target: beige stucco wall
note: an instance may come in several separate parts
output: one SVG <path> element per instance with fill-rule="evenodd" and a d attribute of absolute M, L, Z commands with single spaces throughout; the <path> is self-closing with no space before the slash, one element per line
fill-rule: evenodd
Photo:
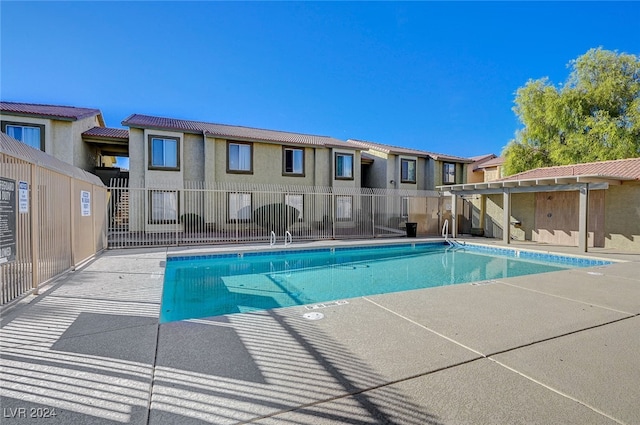
<path fill-rule="evenodd" d="M 501 176 L 500 167 L 493 167 L 489 168 L 486 168 L 484 174 L 484 180 L 485 182 L 494 181 L 500 178 L 501 178 Z"/>
<path fill-rule="evenodd" d="M 417 168 L 418 172 L 417 177 L 417 185 L 416 190 L 428 190 L 428 174 L 427 159 L 422 157 L 417 158 Z"/>
<path fill-rule="evenodd" d="M 389 187 L 388 166 L 387 168 L 388 155 L 384 153 L 375 151 L 367 151 L 368 154 L 375 157 L 373 164 L 366 166 L 369 167 L 369 180 L 367 183 L 370 187 L 377 188 L 385 188 Z"/>
<path fill-rule="evenodd" d="M 475 171 L 469 171 L 467 175 L 468 177 L 466 183 L 480 183 L 485 181 L 485 174 L 483 170 L 477 170 Z"/>
<path fill-rule="evenodd" d="M 144 213 L 145 201 L 144 192 L 140 189 L 145 187 L 145 172 L 146 168 L 145 159 L 145 153 L 144 132 L 142 129 L 130 128 L 129 132 L 129 229 L 132 231 L 143 231 L 145 228 L 145 222 Z"/>
<path fill-rule="evenodd" d="M 354 180 L 334 180 L 334 149 L 329 148 L 303 147 L 305 154 L 305 176 L 282 176 L 283 149 L 286 145 L 264 142 L 252 142 L 253 165 L 253 174 L 227 173 L 227 140 L 207 137 L 197 134 L 186 134 L 168 131 L 131 129 L 130 130 L 130 156 L 131 180 L 139 186 L 147 188 L 186 188 L 179 201 L 179 215 L 187 213 L 195 213 L 202 216 L 206 223 L 227 224 L 227 210 L 220 207 L 226 205 L 226 200 L 214 193 L 201 194 L 188 190 L 191 186 L 185 182 L 260 184 L 275 184 L 295 186 L 332 186 L 342 188 L 359 188 L 361 183 L 360 152 L 347 149 L 336 149 L 335 151 L 354 154 Z M 180 171 L 148 170 L 148 139 L 149 135 L 177 137 L 180 141 Z M 148 224 L 148 211 L 143 218 L 135 211 L 148 210 L 148 197 L 141 191 L 137 192 L 132 190 L 130 194 L 130 230 L 163 231 L 173 229 L 172 225 Z M 251 201 L 254 210 L 265 203 L 282 202 L 281 196 L 276 199 L 257 197 Z M 318 215 L 311 212 L 304 212 L 310 216 Z M 354 211 L 360 206 L 354 203 Z M 326 206 L 318 206 L 321 211 Z"/>
<path fill-rule="evenodd" d="M 387 160 L 387 169 L 386 180 L 387 184 L 383 187 L 394 189 L 398 188 L 400 183 L 400 171 L 399 173 L 400 165 L 400 160 L 398 156 L 394 154 L 389 154 Z M 391 180 L 395 181 L 392 185 Z"/>
<path fill-rule="evenodd" d="M 484 195 L 484 199 L 479 196 L 470 199 L 474 211 L 471 226 L 477 228 L 479 224 L 484 230 L 484 236 L 501 239 L 503 235 L 503 194 L 495 194 L 493 195 Z M 511 209 L 510 230 L 512 238 L 516 240 L 531 240 L 531 233 L 535 226 L 535 194 L 531 193 L 516 193 L 511 195 Z M 481 212 L 483 201 L 485 206 L 484 223 L 478 223 Z M 511 224 L 519 221 L 520 225 Z"/>
<path fill-rule="evenodd" d="M 149 224 L 149 193 L 143 189 L 156 188 L 182 188 L 184 179 L 184 169 L 190 165 L 185 165 L 184 138 L 182 133 L 157 130 L 146 130 L 130 128 L 129 135 L 130 186 L 129 197 L 129 230 L 134 231 L 159 231 L 174 230 L 174 225 L 158 224 Z M 176 137 L 179 139 L 180 171 L 148 170 L 149 151 L 148 146 L 148 135 Z M 179 208 L 178 215 L 182 215 L 184 208 L 184 199 L 179 199 Z"/>
<path fill-rule="evenodd" d="M 533 231 L 535 227 L 535 193 L 517 193 L 511 195 L 511 211 L 512 217 L 511 222 L 517 221 L 521 222 L 519 226 L 511 225 L 511 235 L 516 240 L 531 240 Z M 499 220 L 503 219 L 501 214 Z"/>
<path fill-rule="evenodd" d="M 419 190 L 426 190 L 428 187 L 428 164 L 426 159 L 408 155 L 399 155 L 370 150 L 368 154 L 376 157 L 371 165 L 368 166 L 370 170 L 368 185 L 374 188 L 396 189 Z M 401 163 L 402 159 L 416 160 L 416 183 L 401 183 Z"/>
<path fill-rule="evenodd" d="M 100 166 L 99 149 L 96 147 L 83 141 L 82 137 L 82 133 L 94 127 L 99 125 L 96 115 L 89 117 L 71 122 L 71 138 L 73 146 L 73 151 L 74 165 L 78 167 L 92 172 L 96 166 Z"/>
<path fill-rule="evenodd" d="M 28 124 L 44 125 L 45 152 L 60 160 L 93 173 L 95 166 L 99 165 L 99 159 L 98 150 L 82 140 L 82 133 L 91 128 L 98 125 L 97 116 L 88 117 L 80 120 L 74 121 L 53 120 L 44 118 L 16 116 L 5 114 L 0 114 L 0 120 Z"/>
<path fill-rule="evenodd" d="M 605 192 L 604 229 L 605 237 L 605 248 L 619 249 L 623 251 L 640 252 L 640 183 L 626 183 L 622 185 L 611 185 Z M 511 199 L 512 219 L 521 221 L 521 228 L 511 227 L 511 232 L 516 240 L 532 240 L 532 236 L 536 229 L 535 216 L 536 206 L 535 193 L 513 194 Z M 486 237 L 502 238 L 502 229 L 503 199 L 502 194 L 486 196 L 486 211 L 484 228 Z M 478 198 L 471 200 L 475 208 L 480 209 L 482 199 Z"/>
<path fill-rule="evenodd" d="M 315 173 L 315 185 L 322 187 L 330 187 L 333 176 L 333 156 L 331 150 L 326 148 L 314 148 L 315 164 L 314 175 Z"/>
<path fill-rule="evenodd" d="M 144 181 L 146 165 L 144 161 L 145 159 L 145 152 L 144 133 L 143 129 L 129 128 L 129 174 L 131 182 L 142 187 L 144 186 Z"/>
<path fill-rule="evenodd" d="M 501 226 L 503 211 L 503 194 L 497 194 L 495 195 L 487 195 L 485 201 L 485 219 L 483 225 L 485 236 L 501 239 L 503 237 L 502 224 Z"/>
<path fill-rule="evenodd" d="M 215 164 L 214 178 L 216 182 L 242 183 L 249 184 L 271 184 L 312 186 L 314 182 L 314 148 L 304 146 L 305 176 L 282 176 L 283 161 L 283 144 L 277 144 L 253 142 L 253 174 L 227 173 L 227 140 L 216 138 L 212 161 L 207 160 L 207 168 L 211 162 Z M 210 151 L 210 146 L 207 147 L 207 155 Z"/>
<path fill-rule="evenodd" d="M 191 134 L 184 134 L 184 138 L 183 155 L 181 163 L 181 169 L 183 169 L 183 177 L 185 181 L 205 181 L 205 172 L 204 170 L 206 161 L 203 135 Z"/>
<path fill-rule="evenodd" d="M 614 248 L 634 252 L 640 252 L 640 183 L 624 183 L 623 185 L 615 186 L 610 186 L 605 195 L 605 248 Z"/>
<path fill-rule="evenodd" d="M 450 163 L 454 163 L 456 167 L 455 183 L 460 184 L 465 182 L 466 174 L 466 169 L 465 164 L 460 163 L 456 163 L 449 161 L 443 161 L 430 159 L 430 163 L 429 170 L 431 174 L 428 181 L 433 182 L 433 186 L 425 188 L 428 190 L 435 190 L 435 187 L 438 186 L 443 185 L 443 165 L 445 162 Z"/>
<path fill-rule="evenodd" d="M 152 187 L 159 184 L 163 187 L 179 188 L 183 187 L 185 168 L 191 166 L 185 164 L 185 158 L 184 151 L 185 139 L 183 133 L 163 130 L 155 130 L 145 129 L 143 135 L 142 143 L 143 147 L 143 168 L 145 171 L 145 187 Z M 149 136 L 161 136 L 174 137 L 179 139 L 179 146 L 180 166 L 178 171 L 152 170 L 148 169 L 149 159 L 149 155 L 148 140 Z"/>
<path fill-rule="evenodd" d="M 59 159 L 66 158 L 65 162 L 69 162 L 69 159 L 76 160 L 74 151 L 74 147 L 72 131 L 72 122 L 51 122 L 52 148 L 53 156 Z"/>
<path fill-rule="evenodd" d="M 361 176 L 360 155 L 360 151 L 356 151 L 343 149 L 333 148 L 331 158 L 331 172 L 332 186 L 338 188 L 357 188 L 361 187 Z M 336 153 L 352 154 L 354 156 L 353 173 L 353 180 L 339 180 L 335 179 L 335 162 L 334 158 Z"/>
<path fill-rule="evenodd" d="M 8 115 L 5 113 L 0 113 L 0 121 L 7 121 L 19 123 L 30 124 L 42 125 L 46 128 L 44 129 L 45 147 L 45 152 L 67 163 L 70 163 L 69 158 L 71 157 L 63 158 L 58 158 L 54 153 L 54 148 L 52 134 L 52 120 L 48 119 L 29 117 L 18 116 Z"/>
<path fill-rule="evenodd" d="M 184 153 L 185 145 L 185 138 L 183 133 L 163 130 L 145 129 L 143 133 L 142 143 L 143 149 L 143 168 L 145 171 L 144 183 L 146 188 L 179 189 L 184 188 L 184 178 L 185 170 L 191 165 L 185 164 L 185 157 Z M 149 159 L 149 149 L 148 144 L 149 136 L 161 136 L 174 137 L 179 139 L 179 153 L 180 163 L 179 170 L 175 171 L 155 170 L 148 169 Z M 175 224 L 155 224 L 149 223 L 150 213 L 151 213 L 149 196 L 145 195 L 143 201 L 146 205 L 145 212 L 145 229 L 148 231 L 170 231 L 175 229 Z M 185 204 L 184 197 L 184 192 L 180 192 L 181 196 L 178 200 L 178 217 L 183 214 Z"/>

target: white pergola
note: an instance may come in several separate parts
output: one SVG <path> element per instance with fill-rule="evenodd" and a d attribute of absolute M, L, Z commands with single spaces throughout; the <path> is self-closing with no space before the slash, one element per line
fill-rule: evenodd
<path fill-rule="evenodd" d="M 470 195 L 480 195 L 503 194 L 503 217 L 502 221 L 503 231 L 503 240 L 506 244 L 510 244 L 511 236 L 510 226 L 511 216 L 511 194 L 517 193 L 534 192 L 579 191 L 579 215 L 578 219 L 579 239 L 578 249 L 583 252 L 587 252 L 588 197 L 591 190 L 603 190 L 608 189 L 609 185 L 620 185 L 624 181 L 635 180 L 629 177 L 602 175 L 574 175 L 570 176 L 536 178 L 530 179 L 505 180 L 477 183 L 438 186 L 437 189 L 447 195 L 452 196 L 452 236 L 457 237 L 457 221 L 456 200 L 457 196 Z"/>

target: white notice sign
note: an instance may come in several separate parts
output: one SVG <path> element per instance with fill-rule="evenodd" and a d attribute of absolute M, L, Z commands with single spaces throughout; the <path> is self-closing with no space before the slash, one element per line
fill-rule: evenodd
<path fill-rule="evenodd" d="M 91 193 L 87 191 L 81 191 L 81 215 L 84 216 L 90 216 L 91 214 Z"/>
<path fill-rule="evenodd" d="M 29 203 L 28 182 L 23 181 L 19 181 L 19 192 L 18 199 L 19 209 L 19 213 L 29 213 Z"/>

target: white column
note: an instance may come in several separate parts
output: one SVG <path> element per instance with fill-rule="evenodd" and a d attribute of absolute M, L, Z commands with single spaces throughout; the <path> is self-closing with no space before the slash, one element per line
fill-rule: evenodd
<path fill-rule="evenodd" d="M 508 188 L 504 188 L 503 195 L 503 242 L 510 245 L 510 222 L 511 212 L 510 191 Z"/>
<path fill-rule="evenodd" d="M 579 224 L 578 247 L 581 252 L 588 252 L 588 230 L 587 226 L 588 222 L 588 191 L 589 193 L 588 182 L 584 186 L 580 187 L 579 192 Z"/>

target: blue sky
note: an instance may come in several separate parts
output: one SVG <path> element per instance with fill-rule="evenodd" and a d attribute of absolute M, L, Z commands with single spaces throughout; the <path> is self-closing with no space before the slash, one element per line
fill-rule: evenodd
<path fill-rule="evenodd" d="M 529 80 L 547 77 L 555 84 L 565 81 L 569 72 L 567 63 L 595 47 L 640 55 L 640 2 L 495 2 L 324 3 L 296 2 L 251 3 L 245 2 L 0 2 L 1 23 L 1 100 L 100 108 L 109 127 L 117 127 L 130 114 L 137 113 L 330 136 L 345 140 L 355 138 L 461 156 L 499 153 L 520 126 L 512 109 L 515 91 Z"/>

